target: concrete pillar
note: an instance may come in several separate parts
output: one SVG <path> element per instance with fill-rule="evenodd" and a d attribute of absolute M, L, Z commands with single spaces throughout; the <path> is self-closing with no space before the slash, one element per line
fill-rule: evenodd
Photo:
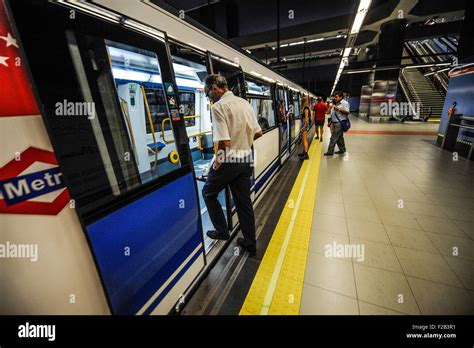
<path fill-rule="evenodd" d="M 396 19 L 384 23 L 381 27 L 381 32 L 379 38 L 377 60 L 377 67 L 400 65 L 402 56 L 405 36 L 406 20 L 404 19 Z M 399 70 L 385 70 L 381 71 L 376 71 L 374 78 L 376 80 L 398 80 Z"/>

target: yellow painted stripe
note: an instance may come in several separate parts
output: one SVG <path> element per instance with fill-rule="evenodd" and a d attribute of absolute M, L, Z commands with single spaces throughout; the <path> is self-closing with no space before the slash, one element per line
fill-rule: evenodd
<path fill-rule="evenodd" d="M 322 149 L 322 143 L 313 141 L 309 151 L 310 160 L 304 162 L 296 179 L 287 201 L 253 282 L 240 312 L 241 315 L 272 314 L 299 314 L 301 299 L 312 221 Z"/>

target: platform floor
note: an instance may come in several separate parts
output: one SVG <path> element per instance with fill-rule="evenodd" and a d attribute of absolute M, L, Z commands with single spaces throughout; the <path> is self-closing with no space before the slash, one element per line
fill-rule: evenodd
<path fill-rule="evenodd" d="M 274 184 L 280 197 L 272 200 L 270 211 L 278 213 L 261 226 L 267 213 L 266 208 L 256 207 L 257 223 L 262 230 L 258 242 L 260 249 L 256 257 L 240 257 L 235 262 L 239 267 L 218 266 L 211 277 L 222 279 L 220 286 L 209 281 L 201 297 L 210 291 L 222 294 L 211 302 L 213 311 L 195 304 L 187 307 L 187 313 L 259 315 L 272 314 L 292 315 L 323 314 L 474 314 L 474 165 L 460 156 L 456 162 L 451 153 L 441 150 L 435 143 L 438 124 L 373 124 L 352 116 L 353 128 L 345 137 L 348 153 L 344 156 L 325 157 L 321 155 L 326 151 L 329 140 L 329 131 L 324 134 L 324 142 L 313 141 L 310 150 L 310 160 L 298 165 L 294 156 L 287 165 L 297 167 L 297 172 L 288 180 Z M 227 277 L 219 273 L 229 267 L 233 273 Z M 231 285 L 224 279 L 232 279 Z M 278 208 L 278 199 L 283 200 Z"/>
<path fill-rule="evenodd" d="M 348 157 L 323 158 L 321 163 L 300 310 L 299 314 L 474 314 L 474 166 L 463 158 L 453 162 L 453 155 L 434 146 L 434 136 L 414 135 L 350 134 L 346 137 Z M 378 131 L 383 130 L 410 132 L 436 131 L 437 125 L 426 124 L 386 125 L 365 123 L 355 119 L 354 130 Z M 352 258 L 325 257 L 326 245 L 335 243 L 365 246 L 365 257 L 363 261 Z"/>

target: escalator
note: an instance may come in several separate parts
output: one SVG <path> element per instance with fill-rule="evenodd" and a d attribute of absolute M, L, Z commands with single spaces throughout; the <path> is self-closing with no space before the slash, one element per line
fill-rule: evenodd
<path fill-rule="evenodd" d="M 402 99 L 411 103 L 419 103 L 419 108 L 414 119 L 440 119 L 448 86 L 449 78 L 447 74 L 450 65 L 440 67 L 438 66 L 411 68 L 405 68 L 401 71 L 399 82 Z M 457 48 L 457 38 L 441 37 L 430 39 L 405 42 L 403 57 L 410 57 L 405 59 L 404 63 L 412 65 L 423 64 L 430 64 L 449 63 L 453 62 Z"/>

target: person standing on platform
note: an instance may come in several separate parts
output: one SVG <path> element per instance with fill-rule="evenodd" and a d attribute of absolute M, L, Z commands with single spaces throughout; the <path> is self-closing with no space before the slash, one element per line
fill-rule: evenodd
<path fill-rule="evenodd" d="M 337 143 L 339 150 L 335 154 L 344 154 L 346 150 L 344 138 L 344 134 L 341 122 L 347 120 L 348 118 L 350 106 L 348 101 L 344 100 L 342 92 L 336 92 L 334 95 L 334 102 L 331 106 L 331 115 L 330 122 L 332 126 L 332 132 L 329 146 L 327 152 L 323 155 L 330 156 L 334 155 L 334 150 Z"/>
<path fill-rule="evenodd" d="M 207 97 L 213 101 L 212 113 L 213 127 L 213 140 L 217 147 L 216 155 L 209 171 L 207 179 L 202 191 L 203 197 L 215 230 L 208 231 L 207 236 L 213 239 L 228 240 L 230 236 L 227 222 L 218 198 L 220 192 L 229 186 L 235 203 L 240 225 L 244 238 L 238 238 L 237 244 L 252 255 L 256 254 L 256 239 L 254 211 L 250 195 L 253 159 L 252 150 L 253 141 L 262 136 L 262 132 L 253 109 L 245 99 L 235 96 L 228 88 L 226 78 L 219 74 L 206 76 L 204 90 Z"/>
<path fill-rule="evenodd" d="M 309 105 L 308 98 L 305 96 L 302 97 L 301 105 L 302 113 L 303 125 L 301 129 L 301 135 L 303 142 L 304 150 L 299 156 L 301 160 L 305 160 L 309 159 L 308 152 L 309 147 L 308 136 L 308 132 L 311 126 L 311 110 Z"/>
<path fill-rule="evenodd" d="M 323 137 L 325 118 L 326 113 L 328 109 L 328 107 L 325 102 L 324 102 L 322 97 L 318 97 L 318 101 L 314 106 L 314 117 L 315 121 L 316 131 L 315 139 L 319 138 L 321 143 L 323 141 Z"/>

